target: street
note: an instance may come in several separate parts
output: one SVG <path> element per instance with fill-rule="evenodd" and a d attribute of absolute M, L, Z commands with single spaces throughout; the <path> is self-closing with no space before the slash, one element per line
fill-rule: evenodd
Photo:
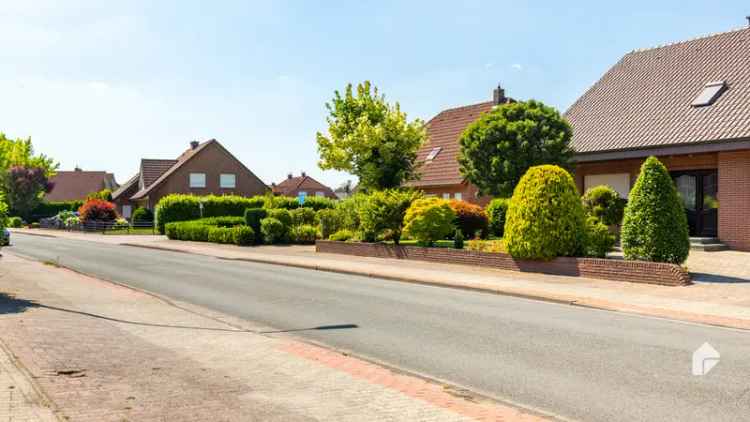
<path fill-rule="evenodd" d="M 203 256 L 73 240 L 56 239 L 18 234 L 13 236 L 13 246 L 3 251 L 56 263 L 107 280 L 115 281 L 284 330 L 336 325 L 336 329 L 299 331 L 296 335 L 416 373 L 453 383 L 498 399 L 570 419 L 592 421 L 671 420 L 741 420 L 750 412 L 750 338 L 746 332 L 496 295 L 279 266 L 216 259 Z M 722 354 L 720 363 L 704 377 L 691 375 L 692 353 L 706 341 Z"/>

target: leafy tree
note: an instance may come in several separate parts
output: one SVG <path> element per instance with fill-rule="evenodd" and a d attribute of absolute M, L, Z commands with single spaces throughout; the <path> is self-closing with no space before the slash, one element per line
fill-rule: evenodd
<path fill-rule="evenodd" d="M 317 132 L 317 142 L 320 155 L 319 167 L 324 170 L 331 169 L 346 171 L 359 177 L 359 186 L 366 191 L 399 187 L 404 182 L 416 176 L 415 162 L 418 149 L 426 137 L 423 121 L 417 119 L 408 123 L 406 114 L 402 112 L 398 103 L 392 105 L 387 103 L 384 96 L 379 94 L 377 88 L 371 86 L 369 80 L 357 85 L 356 96 L 350 83 L 343 94 L 336 90 L 332 101 L 326 104 L 329 114 L 327 118 L 329 137 Z"/>
<path fill-rule="evenodd" d="M 555 109 L 535 100 L 504 104 L 489 112 L 484 114 L 476 121 L 469 125 L 460 138 L 460 151 L 458 159 L 461 173 L 469 181 L 478 187 L 480 194 L 493 196 L 510 197 L 517 183 L 530 167 L 542 164 L 554 164 L 570 170 L 573 151 L 569 146 L 572 130 L 568 123 Z"/>
<path fill-rule="evenodd" d="M 30 138 L 26 139 L 8 139 L 5 134 L 0 133 L 0 174 L 5 174 L 12 166 L 21 166 L 29 168 L 40 168 L 44 170 L 44 175 L 49 178 L 53 176 L 55 171 L 60 165 L 43 154 L 35 155 L 33 147 Z"/>
<path fill-rule="evenodd" d="M 42 201 L 43 195 L 51 190 L 53 185 L 48 179 L 43 168 L 39 168 L 35 167 L 29 168 L 21 166 L 12 166 L 5 174 L 2 178 L 2 189 L 5 193 L 11 214 L 19 216 L 27 220 L 30 218 L 32 210 Z"/>
<path fill-rule="evenodd" d="M 93 192 L 89 193 L 86 197 L 86 200 L 95 199 L 100 199 L 106 201 L 111 201 L 112 199 L 112 193 L 111 189 L 104 189 L 97 192 Z"/>
<path fill-rule="evenodd" d="M 395 244 L 399 243 L 404 222 L 404 217 L 407 210 L 414 201 L 422 196 L 421 192 L 406 190 L 391 189 L 384 191 L 377 191 L 372 193 L 368 198 L 366 203 L 360 210 L 360 228 L 366 241 L 374 241 L 378 235 L 384 232 Z"/>
<path fill-rule="evenodd" d="M 666 168 L 657 158 L 652 156 L 645 161 L 641 168 L 640 174 L 630 194 L 624 217 L 621 238 L 622 248 L 626 259 L 665 262 L 680 264 L 687 259 L 690 247 L 688 224 L 686 214 L 674 184 Z"/>

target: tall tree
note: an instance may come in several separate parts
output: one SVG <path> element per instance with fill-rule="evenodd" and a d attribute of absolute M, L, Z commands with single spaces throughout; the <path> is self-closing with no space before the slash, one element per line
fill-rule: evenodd
<path fill-rule="evenodd" d="M 16 215 L 28 220 L 31 215 L 32 210 L 41 202 L 44 194 L 50 191 L 53 185 L 48 179 L 45 173 L 45 169 L 38 167 L 33 167 L 13 166 L 7 172 L 2 179 L 2 189 L 4 192 L 9 206 L 11 215 Z"/>
<path fill-rule="evenodd" d="M 5 174 L 10 167 L 15 166 L 21 166 L 31 168 L 39 168 L 43 169 L 45 174 L 48 178 L 53 176 L 59 165 L 52 159 L 43 154 L 35 155 L 31 140 L 30 138 L 24 139 L 8 139 L 5 134 L 0 132 L 0 174 Z"/>
<path fill-rule="evenodd" d="M 571 127 L 556 109 L 534 100 L 504 104 L 483 115 L 476 121 L 468 126 L 460 138 L 460 151 L 458 159 L 462 175 L 469 181 L 478 187 L 481 194 L 494 196 L 509 197 L 513 194 L 513 190 L 526 171 L 532 166 L 544 164 L 554 164 L 571 171 L 573 151 L 569 146 L 572 134 Z"/>
<path fill-rule="evenodd" d="M 317 132 L 317 143 L 320 156 L 319 167 L 324 170 L 331 169 L 346 171 L 359 177 L 359 186 L 365 190 L 376 190 L 399 187 L 403 182 L 416 176 L 415 162 L 417 151 L 426 137 L 423 121 L 416 119 L 408 123 L 406 113 L 402 112 L 398 103 L 388 104 L 385 99 L 368 80 L 358 85 L 354 95 L 352 84 L 347 85 L 343 97 L 339 91 L 335 91 L 333 100 L 325 104 L 329 112 L 328 120 L 328 136 Z"/>

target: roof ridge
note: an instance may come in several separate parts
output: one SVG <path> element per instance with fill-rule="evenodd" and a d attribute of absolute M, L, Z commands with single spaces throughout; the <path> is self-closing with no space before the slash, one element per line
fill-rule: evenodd
<path fill-rule="evenodd" d="M 460 106 L 452 107 L 441 110 L 438 114 L 439 114 L 450 111 L 454 111 L 477 106 L 486 104 L 491 103 L 494 101 L 490 100 L 488 101 L 487 101 L 471 104 Z"/>
<path fill-rule="evenodd" d="M 738 27 L 724 31 L 710 33 L 693 37 L 691 38 L 676 41 L 659 44 L 655 46 L 633 49 L 628 54 L 645 52 L 678 45 L 719 36 L 750 29 L 750 27 L 745 26 L 743 27 Z"/>

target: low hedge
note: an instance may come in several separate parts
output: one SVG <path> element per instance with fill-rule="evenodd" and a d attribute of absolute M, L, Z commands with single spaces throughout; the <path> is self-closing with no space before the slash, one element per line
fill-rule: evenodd
<path fill-rule="evenodd" d="M 234 216 L 244 217 L 246 208 L 260 208 L 265 206 L 268 197 L 263 196 L 245 197 L 234 195 L 216 195 L 200 196 L 181 194 L 171 194 L 162 198 L 157 205 L 155 216 L 159 232 L 164 234 L 164 226 L 169 223 L 179 221 L 187 221 L 201 218 L 201 202 L 203 206 L 202 217 Z"/>
<path fill-rule="evenodd" d="M 272 244 L 284 243 L 287 239 L 287 228 L 279 219 L 272 217 L 266 217 L 261 222 L 261 232 L 265 243 Z"/>
<path fill-rule="evenodd" d="M 242 225 L 245 219 L 241 217 L 211 217 L 192 221 L 172 222 L 165 225 L 165 231 L 168 238 L 175 240 L 184 240 L 205 242 L 226 243 L 231 243 L 243 246 L 252 244 L 255 237 L 255 233 L 251 227 Z"/>

